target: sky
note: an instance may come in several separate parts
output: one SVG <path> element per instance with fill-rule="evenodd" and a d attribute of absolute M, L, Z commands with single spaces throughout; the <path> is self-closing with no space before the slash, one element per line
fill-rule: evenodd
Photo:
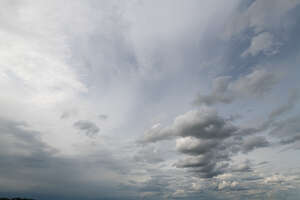
<path fill-rule="evenodd" d="M 298 200 L 300 196 L 300 67 L 300 0 L 228 0 L 224 1 L 170 0 L 46 0 L 42 1 L 24 0 L 1 0 L 0 6 L 0 197 L 25 197 L 40 200 L 132 200 L 137 199 L 152 200 L 169 199 L 192 200 L 253 200 L 257 199 L 276 200 Z"/>

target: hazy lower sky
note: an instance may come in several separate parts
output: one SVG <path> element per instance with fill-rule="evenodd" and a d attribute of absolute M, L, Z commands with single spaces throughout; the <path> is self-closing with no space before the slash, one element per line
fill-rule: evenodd
<path fill-rule="evenodd" d="M 236 200 L 298 200 L 300 196 L 300 43 L 300 0 L 183 0 L 44 0 L 40 1 L 26 0 L 1 0 L 0 8 L 0 196 L 7 197 L 21 196 L 41 200 L 133 200 L 137 199 Z"/>

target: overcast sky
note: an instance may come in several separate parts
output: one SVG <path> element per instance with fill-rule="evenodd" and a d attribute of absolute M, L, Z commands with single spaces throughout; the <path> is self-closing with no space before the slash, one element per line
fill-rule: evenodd
<path fill-rule="evenodd" d="M 25 0 L 1 0 L 0 6 L 0 196 L 10 197 L 19 196 L 45 200 L 109 200 L 159 199 L 236 200 L 268 199 L 273 200 L 298 200 L 300 196 L 300 43 L 300 0 L 184 0 L 45 0 L 41 1 Z"/>

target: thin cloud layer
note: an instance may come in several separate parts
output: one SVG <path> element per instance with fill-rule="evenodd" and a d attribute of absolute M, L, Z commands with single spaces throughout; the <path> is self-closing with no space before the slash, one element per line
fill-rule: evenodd
<path fill-rule="evenodd" d="M 262 97 L 266 93 L 270 91 L 279 80 L 279 75 L 275 72 L 269 72 L 264 69 L 254 69 L 252 72 L 244 76 L 242 76 L 238 79 L 232 81 L 230 76 L 224 76 L 218 77 L 213 80 L 212 86 L 212 90 L 211 94 L 205 95 L 200 95 L 195 101 L 196 104 L 201 104 L 212 105 L 218 103 L 223 103 L 228 104 L 239 98 L 244 98 Z"/>

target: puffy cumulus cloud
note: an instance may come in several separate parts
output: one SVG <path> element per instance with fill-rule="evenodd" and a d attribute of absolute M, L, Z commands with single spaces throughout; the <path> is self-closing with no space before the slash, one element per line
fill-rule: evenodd
<path fill-rule="evenodd" d="M 211 105 L 221 103 L 227 104 L 232 103 L 235 99 L 243 97 L 260 97 L 264 95 L 272 89 L 279 80 L 279 74 L 273 71 L 268 71 L 263 68 L 257 68 L 250 73 L 244 76 L 242 76 L 235 80 L 231 80 L 231 77 L 225 76 L 218 77 L 213 80 L 212 87 L 212 92 L 207 95 L 199 95 L 195 102 L 197 104 L 202 104 Z"/>
<path fill-rule="evenodd" d="M 174 121 L 172 125 L 164 128 L 159 125 L 153 127 L 148 131 L 146 131 L 143 139 L 141 140 L 144 142 L 155 142 L 160 140 L 164 140 L 176 137 L 187 137 L 189 136 L 202 139 L 223 139 L 228 137 L 232 135 L 238 129 L 228 121 L 224 119 L 217 114 L 216 110 L 208 107 L 201 107 L 200 109 L 187 112 L 185 114 L 177 116 Z"/>
<path fill-rule="evenodd" d="M 175 118 L 174 123 L 172 127 L 174 134 L 183 137 L 191 136 L 196 138 L 205 139 L 221 139 L 226 138 L 232 135 L 237 129 L 237 128 L 228 121 L 219 116 L 215 110 L 207 107 L 203 107 L 198 110 L 193 110 L 186 113 Z"/>
<path fill-rule="evenodd" d="M 176 148 L 179 152 L 187 154 L 195 155 L 199 154 L 203 154 L 210 151 L 213 148 L 217 146 L 219 142 L 218 140 L 208 139 L 196 139 L 192 137 L 184 137 L 182 138 L 178 138 L 176 141 Z"/>
<path fill-rule="evenodd" d="M 91 137 L 96 135 L 100 130 L 97 125 L 92 122 L 84 120 L 82 120 L 75 122 L 73 125 L 73 126 L 86 134 L 86 135 Z"/>
<path fill-rule="evenodd" d="M 144 138 L 141 140 L 145 143 L 153 143 L 158 141 L 176 138 L 176 151 L 189 156 L 179 160 L 173 165 L 179 168 L 186 168 L 203 178 L 209 178 L 220 175 L 227 172 L 251 172 L 251 167 L 249 161 L 239 166 L 231 165 L 233 156 L 239 153 L 248 153 L 259 148 L 268 147 L 269 143 L 265 137 L 253 135 L 260 131 L 260 129 L 247 129 L 234 125 L 229 121 L 221 117 L 214 109 L 207 107 L 201 107 L 200 109 L 187 112 L 184 114 L 176 117 L 172 125 L 164 128 L 160 125 L 153 126 L 150 132 L 146 132 Z"/>
<path fill-rule="evenodd" d="M 263 32 L 259 34 L 252 38 L 251 43 L 248 49 L 247 49 L 240 55 L 243 57 L 250 56 L 248 55 L 254 56 L 259 55 L 257 54 L 262 53 L 265 55 L 274 55 L 278 53 L 279 49 L 280 43 L 276 42 L 273 35 L 267 32 Z"/>
<path fill-rule="evenodd" d="M 232 189 L 236 188 L 239 184 L 237 181 L 227 182 L 228 181 L 223 181 L 219 183 L 218 186 L 218 190 L 222 190 L 227 189 L 227 188 Z"/>

